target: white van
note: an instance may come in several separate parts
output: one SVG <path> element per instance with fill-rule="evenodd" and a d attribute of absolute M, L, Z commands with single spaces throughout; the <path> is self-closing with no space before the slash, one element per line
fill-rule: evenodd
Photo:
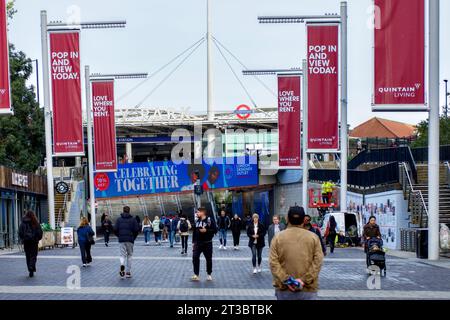
<path fill-rule="evenodd" d="M 342 236 L 362 239 L 363 228 L 362 221 L 362 217 L 361 213 L 345 212 L 346 213 L 340 212 L 333 212 L 331 213 L 327 213 L 324 217 L 323 223 L 321 227 L 321 232 L 322 236 L 324 236 L 328 222 L 331 215 L 335 218 L 337 225 L 336 230 L 337 234 Z M 356 234 L 353 233 L 356 232 Z"/>

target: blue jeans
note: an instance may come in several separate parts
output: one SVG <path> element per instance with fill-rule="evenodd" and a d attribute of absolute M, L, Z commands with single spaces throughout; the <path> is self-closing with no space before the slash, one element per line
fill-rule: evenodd
<path fill-rule="evenodd" d="M 227 230 L 225 229 L 220 229 L 219 232 L 219 238 L 221 245 L 224 245 L 222 246 L 226 247 L 227 237 Z"/>
<path fill-rule="evenodd" d="M 150 229 L 145 228 L 144 231 L 144 235 L 145 243 L 150 242 L 150 233 L 151 233 Z"/>
<path fill-rule="evenodd" d="M 171 248 L 173 246 L 175 237 L 176 231 L 170 231 L 169 234 L 169 240 Z"/>

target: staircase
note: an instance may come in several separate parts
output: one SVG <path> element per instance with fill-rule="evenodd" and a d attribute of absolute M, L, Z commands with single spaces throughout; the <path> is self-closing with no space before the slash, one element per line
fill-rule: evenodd
<path fill-rule="evenodd" d="M 427 215 L 420 211 L 421 200 L 417 192 L 420 191 L 426 206 L 428 208 L 428 165 L 417 165 L 417 183 L 413 185 L 413 187 L 417 194 L 410 196 L 409 204 L 413 219 L 413 223 L 419 224 L 422 227 L 427 227 Z M 450 188 L 447 182 L 448 169 L 446 165 L 440 165 L 440 186 L 439 205 L 440 223 L 450 225 Z"/>
<path fill-rule="evenodd" d="M 55 193 L 55 224 L 57 227 L 64 221 L 65 215 L 67 208 L 67 202 L 69 202 L 71 198 L 71 191 L 69 190 L 70 191 L 66 194 L 60 194 L 56 192 Z"/>

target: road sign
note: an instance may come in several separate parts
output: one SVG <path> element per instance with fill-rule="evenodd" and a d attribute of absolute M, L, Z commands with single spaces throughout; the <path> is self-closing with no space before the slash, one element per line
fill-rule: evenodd
<path fill-rule="evenodd" d="M 60 181 L 62 182 L 58 182 L 55 187 L 57 193 L 61 194 L 65 194 L 69 191 L 69 187 L 67 183 Z"/>
<path fill-rule="evenodd" d="M 239 105 L 234 112 L 240 120 L 247 120 L 253 112 L 249 106 L 242 104 L 243 105 Z"/>

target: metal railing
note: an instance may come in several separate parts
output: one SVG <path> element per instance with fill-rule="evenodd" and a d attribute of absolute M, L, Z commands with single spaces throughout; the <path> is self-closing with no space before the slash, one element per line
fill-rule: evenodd
<path fill-rule="evenodd" d="M 323 169 L 323 167 L 320 162 L 320 161 L 317 156 L 318 155 L 314 154 L 312 156 L 312 160 L 314 164 L 317 163 L 320 169 Z"/>
<path fill-rule="evenodd" d="M 411 211 L 411 219 L 413 224 L 417 224 L 422 227 L 424 222 L 424 214 L 428 217 L 428 210 L 422 192 L 419 190 L 415 190 L 409 172 L 408 168 L 407 163 L 403 162 L 401 163 L 400 178 L 400 182 L 402 186 L 403 190 L 404 196 L 408 198 L 408 206 Z"/>
<path fill-rule="evenodd" d="M 428 162 L 428 146 L 426 147 L 412 148 L 411 151 L 415 161 L 420 162 Z M 450 161 L 450 145 L 443 145 L 445 146 L 440 146 L 440 161 Z"/>
<path fill-rule="evenodd" d="M 448 187 L 450 187 L 450 164 L 447 160 L 447 162 L 444 162 L 444 163 L 446 170 L 446 182 Z"/>

